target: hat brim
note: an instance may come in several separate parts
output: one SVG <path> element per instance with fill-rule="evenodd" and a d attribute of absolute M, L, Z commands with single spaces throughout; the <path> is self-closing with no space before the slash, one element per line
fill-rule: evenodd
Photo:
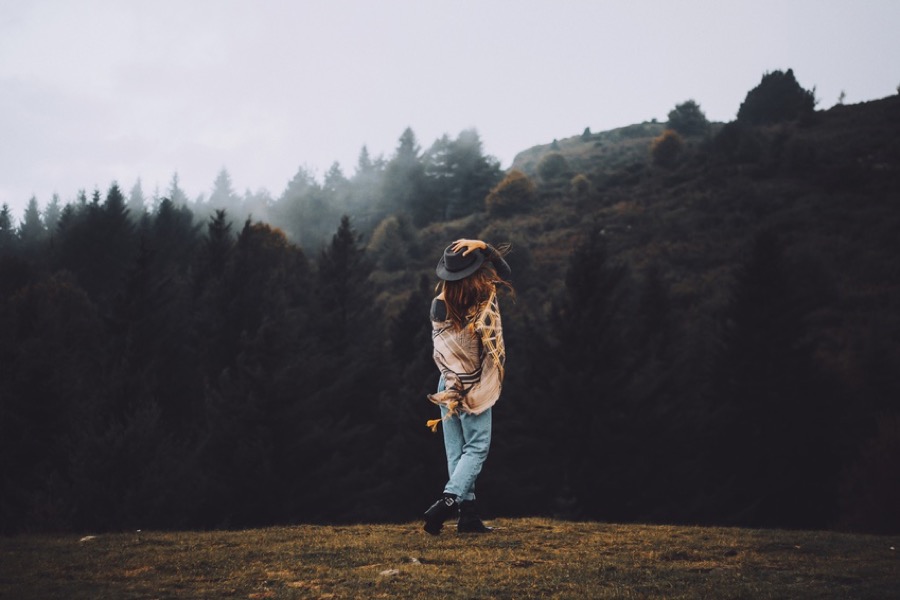
<path fill-rule="evenodd" d="M 475 273 L 481 266 L 484 262 L 485 256 L 480 250 L 476 250 L 477 254 L 475 261 L 464 269 L 457 271 L 451 271 L 447 270 L 444 257 L 442 256 L 436 268 L 436 273 L 439 278 L 446 281 L 455 281 L 463 279 Z"/>

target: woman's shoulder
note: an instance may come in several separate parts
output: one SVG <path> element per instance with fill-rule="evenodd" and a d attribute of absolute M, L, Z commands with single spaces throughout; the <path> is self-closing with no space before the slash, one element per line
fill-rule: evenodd
<path fill-rule="evenodd" d="M 442 297 L 437 297 L 433 299 L 431 306 L 430 315 L 432 321 L 443 321 L 447 320 L 447 309 L 446 304 Z"/>

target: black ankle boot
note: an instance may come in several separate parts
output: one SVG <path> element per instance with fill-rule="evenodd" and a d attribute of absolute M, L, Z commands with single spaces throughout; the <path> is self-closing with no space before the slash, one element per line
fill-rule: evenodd
<path fill-rule="evenodd" d="M 442 498 L 435 502 L 432 506 L 428 508 L 424 514 L 425 518 L 424 530 L 432 535 L 438 535 L 443 527 L 443 523 L 457 511 L 457 504 L 456 497 L 450 494 L 445 493 Z"/>
<path fill-rule="evenodd" d="M 459 503 L 459 519 L 457 525 L 458 533 L 487 533 L 493 530 L 492 528 L 484 525 L 479 516 L 477 510 L 474 499 L 470 501 L 463 501 Z"/>

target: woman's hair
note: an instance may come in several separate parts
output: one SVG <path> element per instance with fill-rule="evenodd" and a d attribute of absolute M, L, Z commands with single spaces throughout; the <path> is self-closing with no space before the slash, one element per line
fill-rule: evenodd
<path fill-rule="evenodd" d="M 439 281 L 437 290 L 442 292 L 447 311 L 447 318 L 456 329 L 471 327 L 480 332 L 482 344 L 492 357 L 502 376 L 505 353 L 501 332 L 498 327 L 500 320 L 497 292 L 498 286 L 514 293 L 511 284 L 499 277 L 492 263 L 485 261 L 478 271 L 469 276 L 457 281 Z"/>

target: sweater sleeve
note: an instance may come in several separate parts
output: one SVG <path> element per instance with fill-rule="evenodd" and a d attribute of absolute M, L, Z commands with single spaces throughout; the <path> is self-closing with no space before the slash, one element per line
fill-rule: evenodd
<path fill-rule="evenodd" d="M 438 298 L 434 298 L 432 304 L 430 312 L 430 319 L 433 321 L 443 321 L 447 320 L 447 310 L 445 302 Z"/>
<path fill-rule="evenodd" d="M 501 254 L 490 244 L 486 244 L 485 254 L 487 259 L 493 264 L 499 276 L 504 280 L 508 279 L 511 274 L 511 269 Z"/>

